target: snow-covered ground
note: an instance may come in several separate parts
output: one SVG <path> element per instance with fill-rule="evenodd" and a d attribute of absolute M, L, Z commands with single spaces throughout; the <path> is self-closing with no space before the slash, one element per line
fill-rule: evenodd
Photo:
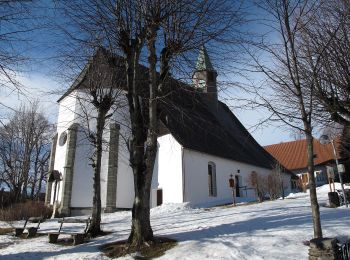
<path fill-rule="evenodd" d="M 312 238 L 313 233 L 309 195 L 305 193 L 299 193 L 288 196 L 286 200 L 268 201 L 260 204 L 246 205 L 235 207 L 221 207 L 206 209 L 195 209 L 187 207 L 186 204 L 170 204 L 152 209 L 151 218 L 154 234 L 174 238 L 179 241 L 179 245 L 168 251 L 161 259 L 296 259 L 307 259 L 308 249 L 302 242 Z M 26 240 L 8 236 L 0 236 L 0 259 L 108 259 L 97 249 L 100 245 L 122 239 L 126 239 L 130 230 L 131 212 L 119 212 L 103 215 L 103 229 L 114 233 L 78 246 L 65 246 L 49 244 L 46 236 Z M 350 236 L 350 209 L 343 207 L 335 209 L 326 208 L 328 187 L 327 185 L 318 188 L 318 192 L 324 237 L 338 237 L 345 239 Z M 41 232 L 52 230 L 57 230 L 58 225 L 57 220 L 50 220 L 41 225 Z M 8 226 L 8 223 L 0 222 L 1 227 Z M 6 247 L 2 244 L 11 244 Z M 130 255 L 124 259 L 130 259 Z"/>

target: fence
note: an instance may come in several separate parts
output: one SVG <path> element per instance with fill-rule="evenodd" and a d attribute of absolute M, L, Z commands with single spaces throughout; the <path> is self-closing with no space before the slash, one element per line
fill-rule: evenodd
<path fill-rule="evenodd" d="M 338 194 L 340 205 L 345 205 L 345 202 L 342 190 L 337 189 L 336 191 Z M 344 189 L 344 190 L 348 204 L 350 203 L 350 190 L 348 189 Z"/>

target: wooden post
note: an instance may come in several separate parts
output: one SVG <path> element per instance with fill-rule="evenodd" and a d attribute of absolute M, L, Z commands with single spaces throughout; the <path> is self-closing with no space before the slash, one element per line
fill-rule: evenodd
<path fill-rule="evenodd" d="M 49 243 L 57 243 L 58 238 L 59 234 L 60 233 L 49 233 L 48 235 Z"/>
<path fill-rule="evenodd" d="M 84 240 L 85 234 L 74 234 L 73 236 L 72 234 L 73 241 L 73 245 L 78 245 L 84 243 Z"/>
<path fill-rule="evenodd" d="M 233 201 L 233 205 L 236 206 L 235 197 L 235 182 L 233 178 L 233 174 L 230 174 L 229 185 L 229 187 L 233 188 L 232 189 Z"/>
<path fill-rule="evenodd" d="M 33 237 L 36 235 L 38 228 L 34 227 L 29 227 L 31 228 L 27 228 L 27 230 L 28 232 L 26 237 L 28 238 Z"/>
<path fill-rule="evenodd" d="M 235 195 L 235 188 L 232 188 L 233 200 L 233 205 L 236 206 Z"/>

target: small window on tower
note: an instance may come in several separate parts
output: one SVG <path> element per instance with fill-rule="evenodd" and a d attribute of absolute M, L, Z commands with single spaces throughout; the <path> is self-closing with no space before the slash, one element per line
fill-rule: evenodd
<path fill-rule="evenodd" d="M 198 82 L 198 88 L 203 89 L 206 85 L 206 84 L 205 80 L 201 79 L 199 79 Z"/>
<path fill-rule="evenodd" d="M 59 145 L 61 146 L 65 145 L 65 144 L 67 140 L 67 135 L 66 131 L 64 132 L 62 132 L 59 138 Z"/>

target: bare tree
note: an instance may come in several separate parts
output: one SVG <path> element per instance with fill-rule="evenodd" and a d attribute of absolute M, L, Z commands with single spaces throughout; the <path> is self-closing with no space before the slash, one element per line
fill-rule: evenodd
<path fill-rule="evenodd" d="M 259 202 L 263 202 L 269 190 L 267 176 L 262 175 L 254 171 L 249 175 L 248 182 L 255 190 L 255 194 L 259 201 Z"/>
<path fill-rule="evenodd" d="M 271 200 L 274 200 L 280 197 L 281 195 L 284 200 L 284 192 L 283 173 L 283 168 L 280 163 L 277 162 L 274 167 L 272 172 L 268 175 L 267 180 L 268 186 L 268 190 L 269 196 Z"/>
<path fill-rule="evenodd" d="M 2 182 L 4 182 L 10 191 L 13 202 L 17 202 L 21 200 L 29 197 L 33 199 L 37 197 L 41 190 L 46 177 L 50 150 L 49 145 L 52 132 L 52 128 L 47 119 L 38 111 L 38 107 L 35 102 L 29 108 L 23 107 L 5 124 L 0 129 L 0 140 L 1 144 L 0 157 L 1 166 L 0 175 Z"/>
<path fill-rule="evenodd" d="M 10 91 L 17 91 L 23 94 L 23 90 L 17 77 L 19 72 L 23 69 L 23 64 L 28 59 L 24 55 L 25 52 L 24 47 L 28 42 L 28 35 L 35 29 L 34 22 L 35 18 L 32 11 L 32 6 L 35 1 L 28 1 L 14 0 L 12 1 L 0 1 L 0 20 L 1 26 L 0 39 L 0 86 L 3 90 L 6 89 Z"/>
<path fill-rule="evenodd" d="M 144 21 L 141 25 L 137 22 L 133 25 L 128 23 L 127 16 L 121 15 L 125 12 L 131 14 L 135 9 L 124 10 L 125 1 L 117 1 L 117 17 L 119 26 L 119 45 L 125 54 L 128 74 L 127 80 L 129 108 L 131 121 L 132 137 L 130 141 L 130 160 L 134 175 L 135 198 L 132 213 L 132 229 L 128 242 L 138 247 L 144 242 L 153 240 L 153 233 L 150 223 L 150 190 L 153 171 L 157 150 L 158 116 L 158 99 L 170 92 L 171 81 L 169 77 L 170 71 L 170 64 L 175 58 L 189 50 L 198 49 L 201 42 L 199 35 L 207 40 L 212 39 L 225 32 L 233 25 L 237 15 L 231 3 L 224 1 L 196 1 L 145 1 L 136 2 L 136 9 L 139 5 L 144 8 L 140 10 L 141 18 L 135 21 Z M 144 105 L 140 101 L 141 90 L 136 88 L 137 76 L 137 69 L 141 48 L 144 42 L 148 52 L 148 67 L 149 83 L 147 101 L 147 110 L 142 109 Z M 158 59 L 160 68 L 159 77 L 157 77 L 157 63 Z M 163 43 L 156 45 L 158 39 Z M 136 34 L 130 34 L 133 30 Z M 142 122 L 142 118 L 147 119 Z"/>
<path fill-rule="evenodd" d="M 85 123 L 87 136 L 94 149 L 91 160 L 94 173 L 93 194 L 92 221 L 89 227 L 89 233 L 93 236 L 101 234 L 101 186 L 100 181 L 102 156 L 104 145 L 108 146 L 104 141 L 103 135 L 106 131 L 106 126 L 116 109 L 121 109 L 123 105 L 121 97 L 123 93 L 123 87 L 124 81 L 120 80 L 124 74 L 121 68 L 121 64 L 116 64 L 116 60 L 103 49 L 98 49 L 96 53 L 86 67 L 87 73 L 87 78 L 82 84 L 83 92 L 87 91 L 85 95 L 80 95 L 79 98 L 82 110 Z M 90 108 L 92 104 L 95 113 L 91 113 Z"/>
<path fill-rule="evenodd" d="M 307 141 L 308 172 L 309 176 L 310 196 L 314 234 L 314 238 L 322 238 L 322 233 L 318 201 L 317 200 L 316 187 L 314 173 L 313 130 L 314 100 L 315 82 L 313 77 L 305 77 L 303 65 L 309 60 L 303 55 L 303 46 L 301 43 L 302 30 L 307 22 L 308 14 L 318 9 L 318 2 L 309 0 L 305 1 L 289 1 L 285 0 L 275 1 L 268 0 L 263 2 L 259 2 L 258 6 L 268 14 L 266 21 L 273 34 L 270 39 L 278 39 L 275 41 L 267 42 L 265 35 L 254 46 L 259 50 L 270 60 L 266 62 L 250 50 L 248 50 L 254 62 L 254 70 L 263 74 L 266 78 L 264 84 L 254 91 L 258 98 L 257 103 L 261 106 L 267 108 L 270 113 L 270 120 L 279 121 L 304 133 Z"/>
<path fill-rule="evenodd" d="M 335 1 L 324 1 L 316 13 L 310 14 L 310 21 L 303 30 L 302 44 L 304 45 L 304 55 L 309 58 L 304 67 L 305 75 L 314 78 L 315 84 L 315 89 L 314 93 L 315 99 L 314 105 L 318 115 L 318 121 L 326 130 L 332 128 L 338 136 L 342 135 L 341 142 L 341 153 L 345 158 L 349 152 L 348 148 L 350 128 L 350 110 L 348 105 L 350 101 L 350 92 L 349 88 L 350 80 L 349 74 L 350 64 L 350 42 L 349 38 L 350 22 L 350 2 L 347 0 L 337 0 Z M 326 133 L 332 137 L 333 133 Z M 338 134 L 340 129 L 342 129 L 342 133 Z"/>
<path fill-rule="evenodd" d="M 170 71 L 174 66 L 176 58 L 197 48 L 205 42 L 217 38 L 233 28 L 240 21 L 237 5 L 233 5 L 231 1 L 219 0 L 220 1 L 208 0 L 197 1 L 181 0 L 152 1 L 142 0 L 129 1 L 125 0 L 105 1 L 91 0 L 87 1 L 77 1 L 67 3 L 65 9 L 82 33 L 79 42 L 89 46 L 95 46 L 96 42 L 101 43 L 112 53 L 122 56 L 125 62 L 126 94 L 130 116 L 131 134 L 128 145 L 130 158 L 130 165 L 133 172 L 135 197 L 132 212 L 132 227 L 129 242 L 137 248 L 147 241 L 153 241 L 153 233 L 150 223 L 150 193 L 152 176 L 157 150 L 157 142 L 160 100 L 172 90 L 174 81 L 170 77 Z M 138 64 L 147 64 L 146 69 Z"/>
<path fill-rule="evenodd" d="M 348 105 L 350 101 L 350 91 L 348 87 L 350 82 L 349 72 L 350 62 L 350 40 L 348 36 L 350 27 L 350 10 L 349 6 L 350 2 L 346 0 L 337 0 L 335 1 L 326 1 L 322 4 L 317 13 L 310 15 L 310 23 L 304 28 L 303 41 L 305 55 L 310 57 L 306 65 L 305 69 L 311 77 L 315 77 L 315 96 L 319 111 L 328 113 L 330 119 L 344 126 L 350 125 L 350 110 Z M 317 63 L 314 61 L 317 56 Z"/>

